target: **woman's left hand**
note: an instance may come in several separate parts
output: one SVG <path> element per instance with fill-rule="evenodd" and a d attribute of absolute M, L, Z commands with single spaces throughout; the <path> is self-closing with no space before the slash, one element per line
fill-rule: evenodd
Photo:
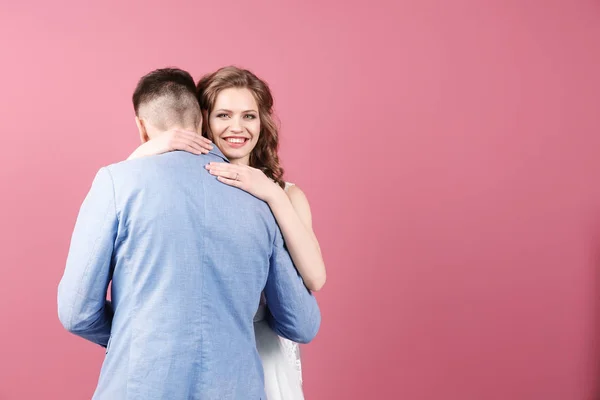
<path fill-rule="evenodd" d="M 210 162 L 205 168 L 220 181 L 231 186 L 237 187 L 268 203 L 276 199 L 277 195 L 282 191 L 281 187 L 265 175 L 261 170 L 247 166 L 218 162 Z"/>

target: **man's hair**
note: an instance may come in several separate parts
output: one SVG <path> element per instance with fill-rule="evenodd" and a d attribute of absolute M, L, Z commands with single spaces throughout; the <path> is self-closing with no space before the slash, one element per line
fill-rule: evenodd
<path fill-rule="evenodd" d="M 192 77 L 188 72 L 175 68 L 166 68 L 153 71 L 141 78 L 138 83 L 132 98 L 136 116 L 149 122 L 156 128 L 160 130 L 167 130 L 176 125 L 185 127 L 198 126 L 202 116 L 196 93 L 196 86 Z"/>

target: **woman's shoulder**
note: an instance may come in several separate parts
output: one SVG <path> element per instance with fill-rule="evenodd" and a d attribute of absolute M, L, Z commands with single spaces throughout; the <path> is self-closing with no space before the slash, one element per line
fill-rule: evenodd
<path fill-rule="evenodd" d="M 284 189 L 289 199 L 294 203 L 301 203 L 299 204 L 309 203 L 304 193 L 299 186 L 294 183 L 288 182 L 286 180 Z"/>
<path fill-rule="evenodd" d="M 286 182 L 285 192 L 292 205 L 298 214 L 304 221 L 309 227 L 312 223 L 311 219 L 312 220 L 310 207 L 309 202 L 306 196 L 302 190 L 296 185 L 292 183 Z"/>

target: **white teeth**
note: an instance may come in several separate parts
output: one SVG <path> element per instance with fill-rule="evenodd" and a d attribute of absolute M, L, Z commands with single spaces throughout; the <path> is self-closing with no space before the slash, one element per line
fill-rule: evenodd
<path fill-rule="evenodd" d="M 244 143 L 245 139 L 235 138 L 228 138 L 226 139 L 228 142 L 235 143 Z"/>

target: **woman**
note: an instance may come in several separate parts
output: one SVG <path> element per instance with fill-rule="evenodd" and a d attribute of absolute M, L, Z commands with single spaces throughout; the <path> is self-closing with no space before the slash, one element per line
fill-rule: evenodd
<path fill-rule="evenodd" d="M 289 252 L 308 289 L 318 292 L 325 283 L 326 272 L 318 241 L 313 231 L 311 213 L 308 201 L 300 188 L 283 180 L 283 170 L 278 161 L 278 131 L 273 119 L 273 98 L 267 84 L 248 71 L 234 67 L 226 67 L 205 76 L 198 83 L 198 97 L 204 117 L 203 135 L 214 143 L 231 163 L 211 163 L 205 168 L 221 182 L 242 189 L 266 202 L 270 207 L 280 227 Z M 302 377 L 298 345 L 286 339 L 278 337 L 268 326 L 264 318 L 266 305 L 262 304 L 255 318 L 255 331 L 258 350 L 262 360 L 265 373 L 265 390 L 269 400 L 303 399 L 301 387 Z M 168 131 L 160 137 L 141 145 L 129 158 L 133 158 L 176 150 L 183 150 L 198 154 L 207 152 L 205 141 L 194 132 Z"/>

